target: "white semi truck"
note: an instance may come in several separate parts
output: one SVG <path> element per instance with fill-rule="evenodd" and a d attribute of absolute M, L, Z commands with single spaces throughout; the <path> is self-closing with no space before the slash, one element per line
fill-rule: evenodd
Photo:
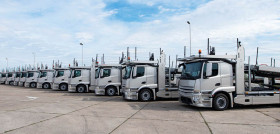
<path fill-rule="evenodd" d="M 68 85 L 68 91 L 71 92 L 76 92 L 80 93 L 87 92 L 94 90 L 95 76 L 96 67 L 96 63 L 93 59 L 92 64 L 92 66 L 76 66 L 70 67 L 70 70 L 71 74 L 69 78 Z M 76 65 L 75 61 L 74 64 L 75 65 Z"/>
<path fill-rule="evenodd" d="M 14 85 L 14 82 L 16 73 L 14 72 L 8 72 L 7 77 L 5 84 L 8 85 Z"/>
<path fill-rule="evenodd" d="M 280 68 L 274 67 L 264 66 L 260 66 L 256 65 L 252 66 L 250 64 L 244 65 L 245 54 L 244 47 L 240 45 L 240 41 L 237 45 L 237 55 L 215 55 L 215 50 L 213 49 L 210 53 L 210 55 L 200 55 L 183 58 L 178 58 L 178 60 L 184 63 L 180 65 L 184 67 L 183 68 L 179 85 L 179 100 L 184 103 L 195 106 L 200 107 L 211 107 L 217 110 L 224 110 L 237 104 L 246 105 L 269 104 L 280 104 L 279 87 L 274 86 L 274 78 L 280 77 Z M 252 83 L 254 76 L 266 77 L 270 78 L 270 84 L 256 83 Z"/>
<path fill-rule="evenodd" d="M 14 86 L 18 86 L 21 74 L 21 73 L 22 72 L 18 71 L 14 73 L 16 73 L 14 80 Z"/>
<path fill-rule="evenodd" d="M 6 74 L 7 76 L 7 73 L 3 72 L 1 72 L 0 75 L 1 75 L 0 78 L 0 84 L 5 84 L 5 82 L 7 78 Z"/>
<path fill-rule="evenodd" d="M 52 89 L 54 90 L 58 90 L 58 89 L 63 91 L 67 91 L 68 89 L 68 80 L 70 76 L 70 68 L 55 68 L 54 67 L 55 73 Z"/>
<path fill-rule="evenodd" d="M 145 101 L 156 100 L 158 96 L 159 97 L 164 98 L 178 98 L 178 87 L 177 83 L 175 84 L 171 84 L 171 70 L 167 72 L 169 72 L 169 74 L 167 78 L 170 80 L 167 84 L 166 78 L 166 74 L 165 67 L 166 59 L 165 55 L 163 51 L 160 51 L 160 59 L 157 61 L 153 61 L 153 55 L 150 57 L 150 61 L 130 61 L 130 59 L 128 56 L 128 60 L 123 63 L 124 66 L 125 64 L 125 73 L 122 80 L 122 86 L 123 98 L 129 100 L 136 100 Z"/>
<path fill-rule="evenodd" d="M 49 89 L 52 88 L 54 74 L 54 70 L 52 69 L 41 69 L 40 68 L 38 77 L 37 82 L 37 88 Z"/>
<path fill-rule="evenodd" d="M 19 81 L 18 86 L 24 86 L 25 84 L 26 79 L 27 75 L 27 71 L 21 71 L 21 75 Z"/>
<path fill-rule="evenodd" d="M 118 64 L 102 64 L 100 65 L 99 65 L 95 75 L 96 82 L 94 86 L 95 88 L 95 94 L 98 95 L 106 95 L 110 96 L 119 95 L 121 94 L 120 88 L 121 90 L 122 73 L 122 69 L 123 69 L 122 65 Z"/>
<path fill-rule="evenodd" d="M 28 72 L 27 70 L 27 75 L 24 85 L 26 87 L 36 88 L 37 86 L 37 80 L 39 75 L 39 71 L 37 70 L 29 70 Z"/>

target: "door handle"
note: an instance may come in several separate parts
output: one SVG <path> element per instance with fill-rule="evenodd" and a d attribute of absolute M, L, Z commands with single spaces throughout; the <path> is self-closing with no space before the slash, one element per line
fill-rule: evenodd
<path fill-rule="evenodd" d="M 80 83 L 82 80 L 79 80 Z"/>
<path fill-rule="evenodd" d="M 113 81 L 110 81 L 112 80 L 108 81 L 109 83 Z"/>
<path fill-rule="evenodd" d="M 32 80 L 34 80 L 33 78 Z"/>
<path fill-rule="evenodd" d="M 46 78 L 45 81 L 47 80 Z"/>
<path fill-rule="evenodd" d="M 61 80 L 64 81 L 64 79 Z"/>
<path fill-rule="evenodd" d="M 221 84 L 220 83 L 216 83 L 215 86 L 220 86 Z"/>
<path fill-rule="evenodd" d="M 143 83 L 142 81 L 142 84 L 146 84 L 145 80 Z"/>

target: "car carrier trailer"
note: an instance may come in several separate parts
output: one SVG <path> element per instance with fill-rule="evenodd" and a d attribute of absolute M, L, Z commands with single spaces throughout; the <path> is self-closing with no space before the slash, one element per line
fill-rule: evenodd
<path fill-rule="evenodd" d="M 199 107 L 211 107 L 217 110 L 224 110 L 237 104 L 244 105 L 273 104 L 280 104 L 280 92 L 279 87 L 274 86 L 275 78 L 280 77 L 280 67 L 275 67 L 252 65 L 249 64 L 245 65 L 245 53 L 244 48 L 237 40 L 237 55 L 215 55 L 215 51 L 213 48 L 209 55 L 201 55 L 201 50 L 199 54 L 200 55 L 177 59 L 182 62 L 183 69 L 180 82 L 179 83 L 179 98 L 181 102 L 191 105 Z M 270 84 L 268 85 L 260 83 L 253 83 L 254 76 L 270 78 Z M 247 78 L 245 79 L 246 75 L 247 73 Z"/>

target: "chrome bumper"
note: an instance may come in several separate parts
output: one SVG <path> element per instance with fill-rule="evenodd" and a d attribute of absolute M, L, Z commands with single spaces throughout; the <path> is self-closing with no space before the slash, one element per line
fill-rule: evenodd
<path fill-rule="evenodd" d="M 73 85 L 69 84 L 68 87 L 68 91 L 71 92 L 76 92 L 76 85 Z"/>
<path fill-rule="evenodd" d="M 179 94 L 179 101 L 186 104 L 191 105 L 198 107 L 212 107 L 212 98 L 209 96 L 212 96 L 208 94 L 194 93 L 185 93 L 180 91 Z"/>
<path fill-rule="evenodd" d="M 97 86 L 94 91 L 95 91 L 95 94 L 98 95 L 105 95 L 105 89 L 103 88 L 101 88 Z"/>
<path fill-rule="evenodd" d="M 54 90 L 58 90 L 59 88 L 59 84 L 57 83 L 53 83 L 52 89 Z"/>
<path fill-rule="evenodd" d="M 123 98 L 127 100 L 138 100 L 138 92 L 136 91 L 131 91 L 131 89 L 122 89 L 123 93 Z"/>

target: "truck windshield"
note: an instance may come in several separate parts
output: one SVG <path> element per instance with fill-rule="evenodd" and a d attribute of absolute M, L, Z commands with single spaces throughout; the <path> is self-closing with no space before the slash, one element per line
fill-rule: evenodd
<path fill-rule="evenodd" d="M 57 73 L 56 77 L 59 77 L 64 76 L 64 71 L 57 71 Z"/>
<path fill-rule="evenodd" d="M 22 73 L 21 78 L 26 77 L 27 73 Z"/>
<path fill-rule="evenodd" d="M 9 72 L 8 77 L 12 77 L 12 73 L 10 73 Z"/>
<path fill-rule="evenodd" d="M 28 78 L 33 77 L 34 73 L 28 73 Z"/>
<path fill-rule="evenodd" d="M 19 78 L 21 74 L 22 73 L 17 73 L 16 76 L 16 78 Z"/>
<path fill-rule="evenodd" d="M 101 68 L 97 68 L 95 71 L 95 78 L 98 78 L 99 77 L 100 69 Z"/>
<path fill-rule="evenodd" d="M 181 78 L 182 79 L 190 79 L 194 80 L 200 78 L 201 74 L 201 70 L 202 68 L 203 62 L 196 62 L 192 63 L 185 63 L 182 71 Z"/>
<path fill-rule="evenodd" d="M 130 78 L 132 67 L 133 66 L 126 66 L 125 69 L 125 74 L 123 78 L 123 79 L 127 79 Z"/>
<path fill-rule="evenodd" d="M 47 72 L 41 72 L 40 74 L 40 78 L 45 77 L 47 76 Z"/>

